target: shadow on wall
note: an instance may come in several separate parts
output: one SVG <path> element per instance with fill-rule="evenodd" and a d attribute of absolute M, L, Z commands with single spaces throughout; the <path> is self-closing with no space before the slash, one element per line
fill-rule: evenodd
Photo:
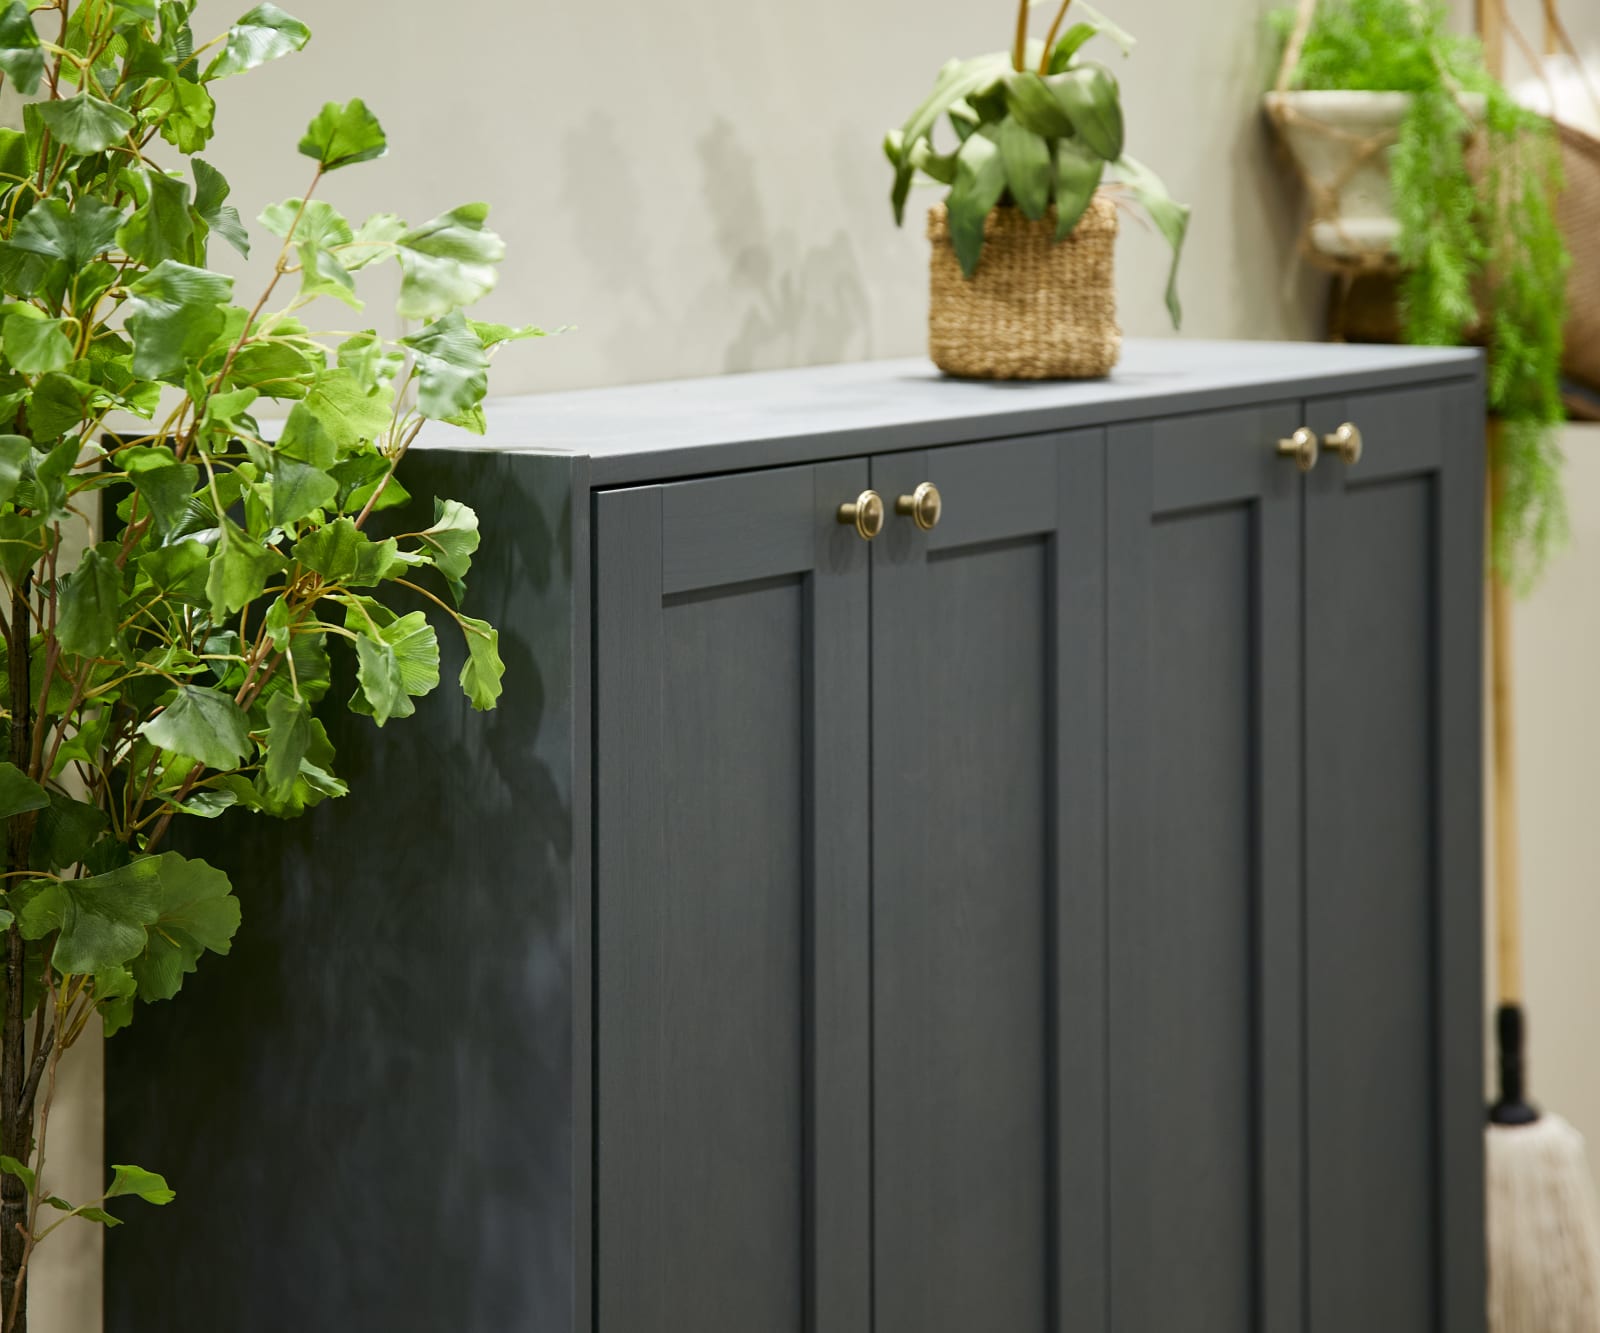
<path fill-rule="evenodd" d="M 722 357 L 725 371 L 860 360 L 871 356 L 870 311 L 864 276 L 849 233 L 839 227 L 827 242 L 802 247 L 793 228 L 771 226 L 763 208 L 754 155 L 740 142 L 730 121 L 719 116 L 696 144 L 713 245 L 727 263 L 727 285 L 714 288 L 716 294 L 750 300 Z"/>
<path fill-rule="evenodd" d="M 595 303 L 610 314 L 605 329 L 585 328 L 584 337 L 599 337 L 609 363 L 625 366 L 659 364 L 663 341 L 693 336 L 724 345 L 720 366 L 726 372 L 863 359 L 871 355 L 870 310 L 863 274 L 848 233 L 840 227 L 825 244 L 802 245 L 794 228 L 771 226 L 763 205 L 754 155 L 739 142 L 730 121 L 719 117 L 696 144 L 704 204 L 701 216 L 689 216 L 670 199 L 648 206 L 614 119 L 597 111 L 565 136 L 561 182 L 574 219 L 573 244 L 603 299 Z M 678 271 L 660 252 L 682 240 L 709 250 L 725 262 L 725 277 L 708 285 L 680 311 L 664 293 L 659 274 Z"/>

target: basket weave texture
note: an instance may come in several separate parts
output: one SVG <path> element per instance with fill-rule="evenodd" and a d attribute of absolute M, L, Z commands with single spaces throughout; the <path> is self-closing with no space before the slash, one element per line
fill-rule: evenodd
<path fill-rule="evenodd" d="M 1572 258 L 1567 284 L 1568 318 L 1565 330 L 1564 372 L 1572 379 L 1600 392 L 1600 141 L 1570 126 L 1559 126 L 1565 187 L 1558 203 L 1558 219 Z"/>
<path fill-rule="evenodd" d="M 973 278 L 965 278 L 951 245 L 946 210 L 942 203 L 929 210 L 928 233 L 931 242 L 929 351 L 934 364 L 950 375 L 994 379 L 1055 379 L 1098 378 L 1110 373 L 1120 354 L 1121 334 L 1115 317 L 1114 254 L 1117 218 L 1113 202 L 1097 194 L 1072 234 L 1057 244 L 1053 209 L 1040 221 L 1030 221 L 1015 207 L 996 208 L 986 219 L 984 248 Z"/>

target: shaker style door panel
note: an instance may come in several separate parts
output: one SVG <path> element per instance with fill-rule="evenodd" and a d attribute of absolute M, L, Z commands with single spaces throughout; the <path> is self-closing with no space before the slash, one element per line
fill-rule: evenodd
<path fill-rule="evenodd" d="M 595 501 L 596 781 L 596 1333 L 866 1333 L 870 1316 L 868 1012 L 868 554 L 865 542 L 835 521 L 835 509 L 867 486 L 867 465 L 859 460 L 599 494 Z"/>
<path fill-rule="evenodd" d="M 1300 933 L 1300 472 L 1274 445 L 1299 425 L 1294 404 L 1116 426 L 1108 432 L 1109 990 L 1110 1329 L 1115 1333 L 1289 1333 L 1301 1326 Z"/>
<path fill-rule="evenodd" d="M 872 550 L 874 1324 L 877 1333 L 1046 1333 L 1103 1326 L 1104 1133 L 1102 783 L 1103 433 L 1095 430 L 873 458 L 872 480 L 892 515 Z M 942 516 L 930 531 L 894 511 L 895 500 L 926 481 L 942 492 Z"/>
<path fill-rule="evenodd" d="M 1309 1333 L 1338 1333 L 1357 1328 L 1466 1333 L 1483 1329 L 1482 1181 L 1477 710 L 1480 706 L 1477 600 L 1481 595 L 1482 418 L 1474 384 L 1313 400 L 1307 418 L 1319 435 L 1353 422 L 1362 432 L 1362 455 L 1352 463 L 1328 451 L 1306 485 L 1307 968 Z"/>

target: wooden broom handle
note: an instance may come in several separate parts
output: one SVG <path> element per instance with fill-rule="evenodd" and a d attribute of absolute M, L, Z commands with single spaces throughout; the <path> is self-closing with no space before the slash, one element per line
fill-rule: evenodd
<path fill-rule="evenodd" d="M 1498 999 L 1502 1006 L 1522 1003 L 1523 985 L 1520 916 L 1520 867 L 1518 834 L 1511 628 L 1512 593 L 1491 562 L 1488 577 L 1491 636 L 1494 779 L 1494 908 Z M 1490 530 L 1502 495 L 1503 483 L 1498 463 L 1499 424 L 1491 422 L 1489 434 Z"/>

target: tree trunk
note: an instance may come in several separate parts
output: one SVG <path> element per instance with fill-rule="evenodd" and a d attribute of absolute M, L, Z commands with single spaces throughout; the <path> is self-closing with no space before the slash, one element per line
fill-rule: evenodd
<path fill-rule="evenodd" d="M 27 946 L 15 924 L 6 933 L 4 1025 L 0 1038 L 0 1152 L 26 1165 L 32 1157 L 32 1115 L 25 1103 L 27 1049 L 24 1016 Z M 0 1177 L 0 1323 L 16 1304 L 16 1318 L 6 1326 L 8 1333 L 27 1333 L 27 1281 L 22 1274 L 29 1203 L 28 1190 L 20 1178 L 7 1173 Z M 13 594 L 9 624 L 10 712 L 10 761 L 26 774 L 30 755 L 29 609 L 26 580 Z M 34 815 L 28 813 L 12 817 L 6 829 L 6 870 L 26 869 Z"/>

